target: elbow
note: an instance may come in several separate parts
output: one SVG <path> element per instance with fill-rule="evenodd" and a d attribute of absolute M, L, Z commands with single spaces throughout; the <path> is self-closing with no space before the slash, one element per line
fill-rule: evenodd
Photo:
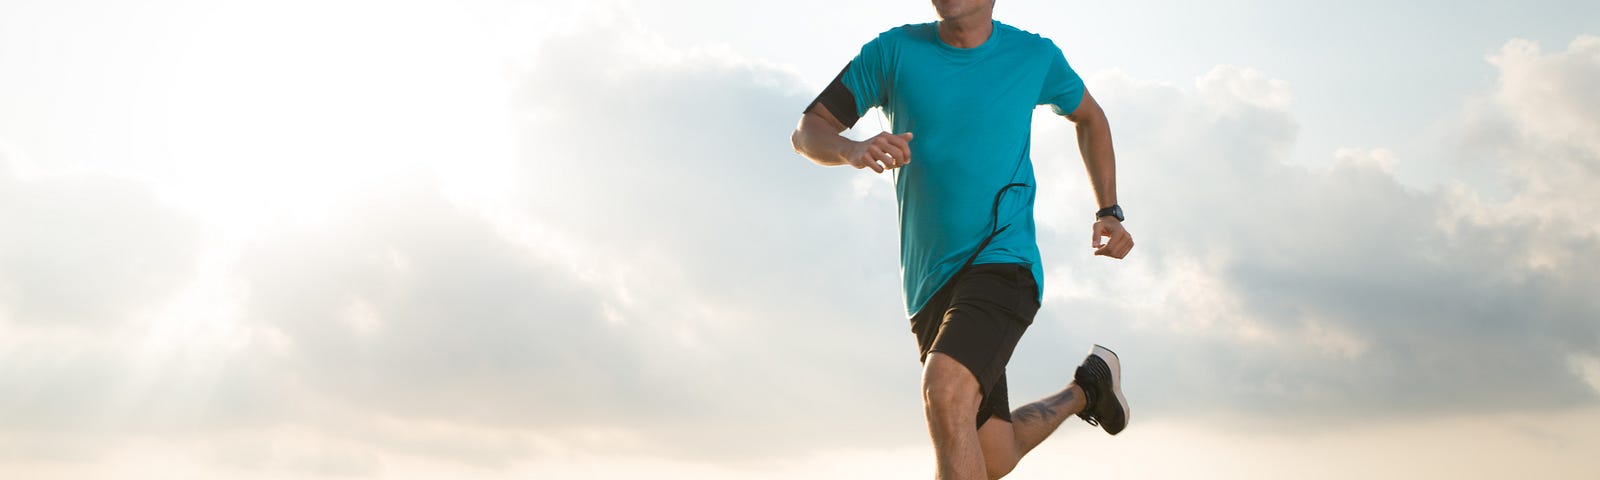
<path fill-rule="evenodd" d="M 808 147 L 814 145 L 807 141 L 807 132 L 802 129 L 797 128 L 791 135 L 791 147 L 796 154 L 816 164 L 824 166 L 828 166 L 828 164 L 817 157 Z"/>
<path fill-rule="evenodd" d="M 825 166 L 827 165 L 818 160 L 805 149 L 804 133 L 798 129 L 791 135 L 791 146 L 796 154 L 816 164 Z"/>
<path fill-rule="evenodd" d="M 797 128 L 791 135 L 791 146 L 795 153 L 800 155 L 805 156 L 805 152 L 802 150 L 801 141 L 801 131 Z"/>
<path fill-rule="evenodd" d="M 815 115 L 808 114 L 803 116 L 790 137 L 792 147 L 795 153 L 820 166 L 831 166 L 839 164 L 831 161 L 834 154 L 830 152 L 830 145 L 828 137 L 816 124 L 808 125 L 808 120 Z"/>

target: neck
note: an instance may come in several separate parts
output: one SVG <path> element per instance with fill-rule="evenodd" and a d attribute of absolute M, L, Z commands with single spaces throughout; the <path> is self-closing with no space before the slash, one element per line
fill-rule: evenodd
<path fill-rule="evenodd" d="M 950 19 L 943 19 L 938 24 L 938 35 L 943 42 L 958 48 L 974 48 L 984 43 L 991 35 L 993 28 L 992 18 L 987 15 L 978 15 L 974 14 Z"/>

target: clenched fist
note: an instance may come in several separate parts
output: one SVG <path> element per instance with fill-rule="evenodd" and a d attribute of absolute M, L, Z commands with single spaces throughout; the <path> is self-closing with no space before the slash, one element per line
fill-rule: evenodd
<path fill-rule="evenodd" d="M 855 143 L 844 153 L 848 164 L 858 169 L 869 168 L 879 173 L 908 164 L 911 159 L 909 143 L 912 139 L 912 133 L 892 134 L 888 132 L 882 132 L 869 139 Z"/>
<path fill-rule="evenodd" d="M 1122 227 L 1121 222 L 1111 215 L 1098 218 L 1093 227 L 1092 247 L 1096 249 L 1094 254 L 1120 259 L 1124 258 L 1131 250 L 1134 245 L 1131 235 Z M 1102 238 L 1109 238 L 1103 243 Z"/>

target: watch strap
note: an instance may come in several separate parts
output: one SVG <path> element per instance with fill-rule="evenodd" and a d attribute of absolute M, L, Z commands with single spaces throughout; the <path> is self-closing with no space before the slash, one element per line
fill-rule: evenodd
<path fill-rule="evenodd" d="M 1102 217 L 1108 216 L 1112 216 L 1118 219 L 1118 221 L 1125 221 L 1125 217 L 1121 208 L 1120 205 L 1115 204 L 1108 207 L 1098 210 L 1095 215 L 1096 220 Z"/>

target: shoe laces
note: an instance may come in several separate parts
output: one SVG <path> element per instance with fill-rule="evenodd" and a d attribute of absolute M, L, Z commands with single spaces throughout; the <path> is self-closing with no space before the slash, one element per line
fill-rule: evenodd
<path fill-rule="evenodd" d="M 1095 369 L 1087 368 L 1084 366 L 1078 366 L 1074 377 L 1079 380 L 1078 385 L 1084 392 L 1086 401 L 1085 406 L 1077 415 L 1091 425 L 1099 427 L 1100 423 L 1093 413 L 1098 402 L 1099 398 L 1099 392 L 1093 380 L 1096 374 Z"/>

